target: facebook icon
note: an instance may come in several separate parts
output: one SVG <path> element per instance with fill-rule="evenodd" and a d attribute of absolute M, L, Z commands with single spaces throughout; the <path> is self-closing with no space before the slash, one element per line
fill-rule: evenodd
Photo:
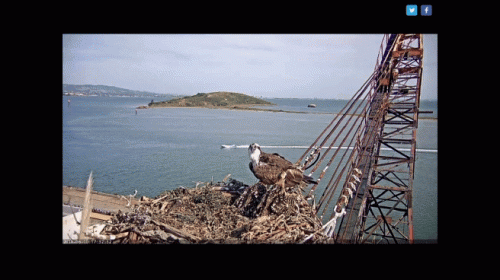
<path fill-rule="evenodd" d="M 432 5 L 421 5 L 421 15 L 424 16 L 431 16 L 432 14 Z"/>

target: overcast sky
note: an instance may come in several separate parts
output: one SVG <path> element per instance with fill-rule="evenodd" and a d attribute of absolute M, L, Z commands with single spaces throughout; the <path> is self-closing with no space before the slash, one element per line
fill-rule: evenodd
<path fill-rule="evenodd" d="M 89 84 L 114 86 L 128 89 L 154 92 L 191 95 L 201 92 L 226 91 L 238 92 L 255 96 L 293 98 L 326 98 L 349 99 L 369 76 L 373 72 L 383 34 L 347 35 L 315 35 L 300 34 L 282 35 L 276 34 L 246 35 L 76 35 L 64 35 L 63 36 L 63 84 Z M 424 75 L 422 83 L 422 99 L 437 99 L 437 35 L 424 35 Z"/>

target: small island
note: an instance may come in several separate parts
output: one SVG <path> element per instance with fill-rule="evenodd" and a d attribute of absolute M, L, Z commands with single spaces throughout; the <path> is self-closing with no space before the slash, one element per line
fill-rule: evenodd
<path fill-rule="evenodd" d="M 241 93 L 229 92 L 213 92 L 209 93 L 199 93 L 195 95 L 172 99 L 167 101 L 155 102 L 148 103 L 148 108 L 182 107 L 212 108 L 241 109 L 249 109 L 249 107 L 259 105 L 275 105 L 275 104 L 264 100 L 246 95 Z M 144 106 L 139 106 L 138 109 L 144 108 Z"/>
<path fill-rule="evenodd" d="M 222 92 L 201 93 L 191 96 L 187 96 L 159 102 L 151 102 L 147 105 L 138 106 L 137 109 L 162 108 L 198 108 L 221 109 L 237 110 L 258 111 L 281 113 L 292 113 L 309 114 L 312 112 L 300 111 L 291 111 L 279 109 L 263 108 L 255 108 L 252 106 L 270 106 L 275 104 L 265 100 L 239 93 L 222 91 Z M 323 112 L 318 112 L 317 114 L 330 114 Z"/>

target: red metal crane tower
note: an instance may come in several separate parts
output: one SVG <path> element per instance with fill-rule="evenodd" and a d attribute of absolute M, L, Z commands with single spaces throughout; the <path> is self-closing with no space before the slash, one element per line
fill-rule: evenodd
<path fill-rule="evenodd" d="M 324 233 L 334 239 L 336 243 L 414 243 L 413 222 L 413 207 L 412 203 L 413 185 L 421 83 L 422 79 L 423 39 L 422 34 L 386 34 L 383 39 L 374 72 L 348 103 L 296 163 L 306 165 L 317 157 L 322 155 L 309 175 L 313 174 L 318 168 L 323 167 L 318 179 L 320 183 L 332 163 L 337 163 L 329 182 L 324 188 L 313 187 L 308 193 L 316 205 L 315 195 L 318 190 L 323 190 L 316 208 L 319 216 L 325 220 Z M 336 151 L 325 165 L 321 165 L 331 149 Z M 329 206 L 335 197 L 336 201 L 335 206 Z M 335 134 L 334 140 L 329 139 Z"/>

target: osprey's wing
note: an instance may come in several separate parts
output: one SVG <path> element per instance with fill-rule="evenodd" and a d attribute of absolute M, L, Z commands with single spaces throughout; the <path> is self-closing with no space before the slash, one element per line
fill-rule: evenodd
<path fill-rule="evenodd" d="M 291 168 L 287 170 L 286 171 L 285 185 L 288 189 L 288 187 L 293 187 L 299 184 L 300 184 L 303 179 L 303 174 L 301 170 L 295 168 Z"/>
<path fill-rule="evenodd" d="M 252 162 L 249 162 L 249 168 L 254 175 L 255 175 L 255 172 L 254 171 Z"/>
<path fill-rule="evenodd" d="M 278 166 L 284 171 L 289 168 L 291 168 L 293 164 L 282 156 L 276 153 L 270 154 L 262 152 L 260 157 L 260 161 L 267 164 L 272 165 Z"/>
<path fill-rule="evenodd" d="M 284 171 L 280 167 L 276 165 L 267 164 L 263 164 L 258 166 L 252 168 L 251 166 L 251 169 L 255 176 L 264 184 L 268 185 L 275 184 L 279 179 L 279 175 Z"/>

